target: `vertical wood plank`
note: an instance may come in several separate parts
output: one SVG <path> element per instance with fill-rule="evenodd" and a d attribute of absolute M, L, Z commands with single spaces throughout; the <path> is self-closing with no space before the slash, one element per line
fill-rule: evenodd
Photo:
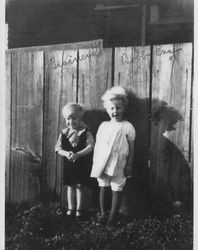
<path fill-rule="evenodd" d="M 43 158 L 44 174 L 45 178 L 44 182 L 45 196 L 44 198 L 50 201 L 55 202 L 65 201 L 65 187 L 62 187 L 62 176 L 61 157 L 58 157 L 55 153 L 54 148 L 58 138 L 58 136 L 61 131 L 65 126 L 64 121 L 62 115 L 62 107 L 68 102 L 76 100 L 76 85 L 77 63 L 77 50 L 61 50 L 57 51 L 49 51 L 45 52 L 45 74 L 44 109 L 44 139 Z"/>
<path fill-rule="evenodd" d="M 24 201 L 34 202 L 40 200 L 40 176 L 41 170 L 42 148 L 42 141 L 43 105 L 43 52 L 20 52 L 16 53 L 13 53 L 12 66 L 12 105 L 11 152 L 11 200 L 19 202 Z"/>
<path fill-rule="evenodd" d="M 150 77 L 150 49 L 149 45 L 144 47 L 131 47 L 115 48 L 115 69 L 114 73 L 115 85 L 125 87 L 129 92 L 129 102 L 128 119 L 134 126 L 136 130 L 135 149 L 133 168 L 132 180 L 127 182 L 125 195 L 127 196 L 129 212 L 135 215 L 141 215 L 146 212 L 146 204 L 148 185 L 148 161 L 149 139 L 149 99 Z"/>
<path fill-rule="evenodd" d="M 193 53 L 192 51 L 192 72 L 191 87 L 191 91 L 190 110 L 190 134 L 189 143 L 190 141 L 189 149 L 190 147 L 189 154 L 189 159 L 190 177 L 190 195 L 189 204 L 189 208 L 193 210 L 193 198 L 194 176 L 194 148 L 195 142 L 194 137 L 194 133 L 195 125 L 194 127 L 195 107 L 195 93 L 196 93 L 195 89 L 194 78 L 193 79 L 194 74 L 193 61 L 194 63 Z"/>
<path fill-rule="evenodd" d="M 116 86 L 122 86 L 126 88 L 140 98 L 148 98 L 149 96 L 149 92 L 150 70 L 150 49 L 149 45 L 144 47 L 131 47 L 115 48 L 115 72 L 114 77 Z"/>
<path fill-rule="evenodd" d="M 91 49 L 83 49 L 79 50 L 79 85 L 78 98 L 79 102 L 84 104 L 86 108 L 91 109 L 102 109 L 103 107 L 101 101 L 101 97 L 104 93 L 111 85 L 111 78 L 112 56 L 112 49 L 93 48 Z"/>
<path fill-rule="evenodd" d="M 11 58 L 12 54 L 10 53 L 6 53 L 6 95 L 6 156 L 5 175 L 5 200 L 8 201 L 10 200 L 10 155 L 11 147 L 10 143 L 11 133 Z"/>
<path fill-rule="evenodd" d="M 192 101 L 191 120 L 191 124 L 190 131 L 191 129 L 190 138 L 190 145 L 189 160 L 190 178 L 190 186 L 189 203 L 189 208 L 193 210 L 193 197 L 194 177 L 194 144 L 194 127 L 195 129 L 194 122 L 194 116 L 195 114 L 194 109 L 194 105 Z M 194 87 L 194 85 L 192 89 L 191 88 L 192 94 L 192 99 L 194 99 L 194 94 L 195 92 L 193 91 Z"/>
<path fill-rule="evenodd" d="M 84 118 L 84 120 L 89 127 L 95 138 L 95 136 L 99 126 L 103 121 L 109 119 L 108 116 L 104 110 L 101 98 L 104 93 L 107 89 L 111 87 L 112 81 L 111 75 L 112 69 L 112 49 L 94 48 L 96 49 L 83 49 L 79 50 L 79 74 L 78 101 L 84 104 L 86 111 Z M 87 190 L 87 194 L 85 207 L 90 209 L 91 203 L 90 205 L 91 200 L 90 196 L 91 194 L 90 190 Z M 97 183 L 93 182 L 89 187 L 91 187 L 94 196 L 98 196 L 97 189 Z"/>
<path fill-rule="evenodd" d="M 152 88 L 152 118 L 151 159 L 151 191 L 152 196 L 156 196 L 153 191 L 163 199 L 168 201 L 172 204 L 176 200 L 185 201 L 189 198 L 189 169 L 188 165 L 189 153 L 189 130 L 191 82 L 192 58 L 192 44 L 188 44 L 162 45 L 158 46 L 154 46 L 153 51 Z"/>
<path fill-rule="evenodd" d="M 111 75 L 112 69 L 112 49 L 94 48 L 96 49 L 85 49 L 79 50 L 79 73 L 78 102 L 83 103 L 87 111 L 85 115 L 85 119 L 86 123 L 90 126 L 92 133 L 95 135 L 99 125 L 103 120 L 108 119 L 107 115 L 104 111 L 103 105 L 101 99 L 102 96 L 107 89 L 111 87 L 112 81 Z"/>

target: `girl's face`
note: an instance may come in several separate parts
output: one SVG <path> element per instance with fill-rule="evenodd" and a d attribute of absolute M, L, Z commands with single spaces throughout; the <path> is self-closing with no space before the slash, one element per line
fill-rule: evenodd
<path fill-rule="evenodd" d="M 65 118 L 66 126 L 72 129 L 77 129 L 79 126 L 81 120 L 79 114 L 73 113 L 70 114 L 64 117 Z"/>
<path fill-rule="evenodd" d="M 125 110 L 122 100 L 116 99 L 109 101 L 107 105 L 107 109 L 106 107 L 107 112 L 109 115 L 111 119 L 111 120 L 115 121 L 119 121 L 118 122 L 123 120 Z"/>

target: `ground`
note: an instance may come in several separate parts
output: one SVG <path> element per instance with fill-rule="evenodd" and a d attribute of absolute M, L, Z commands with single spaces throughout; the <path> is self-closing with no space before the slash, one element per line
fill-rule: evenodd
<path fill-rule="evenodd" d="M 6 205 L 5 228 L 5 250 L 43 250 L 47 249 L 54 250 L 72 250 L 79 249 L 94 250 L 101 249 L 105 250 L 116 249 L 122 250 L 127 249 L 150 250 L 156 250 L 160 249 L 169 250 L 189 250 L 193 249 L 193 228 L 192 215 L 188 214 L 177 215 L 164 219 L 149 216 L 145 218 L 129 218 L 124 214 L 120 214 L 116 226 L 100 225 L 98 222 L 98 215 L 97 211 L 86 213 L 82 219 L 70 218 L 66 215 L 66 209 L 60 207 L 56 208 L 46 207 L 39 205 L 31 207 L 24 205 Z"/>

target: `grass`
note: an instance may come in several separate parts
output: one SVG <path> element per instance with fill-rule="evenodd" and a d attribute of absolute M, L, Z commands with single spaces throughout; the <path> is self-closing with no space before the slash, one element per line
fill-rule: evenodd
<path fill-rule="evenodd" d="M 43 250 L 47 249 L 52 250 L 72 250 L 77 249 L 81 250 L 86 249 L 94 250 L 101 249 L 107 250 L 114 249 L 125 250 L 123 249 L 154 250 L 183 250 L 193 249 L 193 230 L 192 215 L 186 214 L 161 220 L 154 217 L 150 217 L 139 219 L 131 219 L 122 213 L 118 220 L 116 227 L 110 227 L 106 225 L 100 225 L 98 222 L 98 214 L 94 212 L 85 215 L 83 219 L 77 220 L 74 218 L 68 218 L 65 209 L 60 207 L 55 209 L 49 207 L 37 206 L 29 207 L 25 205 L 11 205 L 6 206 L 5 227 L 5 250 Z"/>

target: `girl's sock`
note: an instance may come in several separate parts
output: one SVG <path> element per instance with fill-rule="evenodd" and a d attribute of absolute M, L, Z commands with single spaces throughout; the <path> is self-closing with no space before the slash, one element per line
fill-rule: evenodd
<path fill-rule="evenodd" d="M 120 202 L 121 192 L 119 191 L 113 191 L 112 194 L 112 201 L 111 210 L 109 218 L 112 219 L 114 219 L 116 216 L 118 212 L 120 206 Z"/>
<path fill-rule="evenodd" d="M 106 215 L 105 203 L 106 199 L 107 191 L 107 187 L 100 187 L 100 206 L 101 214 L 102 216 Z"/>

